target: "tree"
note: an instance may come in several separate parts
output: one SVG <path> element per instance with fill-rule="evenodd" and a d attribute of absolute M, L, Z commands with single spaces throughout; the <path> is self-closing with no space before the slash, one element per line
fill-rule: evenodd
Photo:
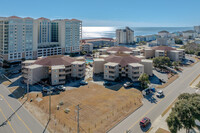
<path fill-rule="evenodd" d="M 178 69 L 178 67 L 180 64 L 181 63 L 176 61 L 171 64 L 173 65 L 175 69 Z"/>
<path fill-rule="evenodd" d="M 178 44 L 183 44 L 182 40 L 180 39 L 175 39 L 175 43 Z"/>
<path fill-rule="evenodd" d="M 143 89 L 147 88 L 149 83 L 150 83 L 149 78 L 149 77 L 146 73 L 142 73 L 144 74 L 140 75 L 139 79 L 138 79 L 141 83 L 141 88 Z"/>
<path fill-rule="evenodd" d="M 165 57 L 163 56 L 161 57 L 155 57 L 153 60 L 154 66 L 161 69 L 165 68 L 165 66 L 171 66 L 170 58 L 169 57 Z"/>
<path fill-rule="evenodd" d="M 186 133 L 188 133 L 191 128 L 195 127 L 195 119 L 200 120 L 200 96 L 199 94 L 195 94 L 183 93 L 185 94 L 181 94 L 178 98 L 178 101 L 176 102 L 174 108 L 173 106 L 172 111 L 166 120 L 169 128 L 172 133 L 177 133 L 181 128 L 185 128 L 186 129 Z"/>

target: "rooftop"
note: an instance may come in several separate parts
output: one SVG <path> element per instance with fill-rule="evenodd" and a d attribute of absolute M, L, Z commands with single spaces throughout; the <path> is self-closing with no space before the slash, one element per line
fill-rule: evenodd
<path fill-rule="evenodd" d="M 63 65 L 59 65 L 55 66 L 51 66 L 52 71 L 54 69 L 65 69 L 65 66 Z"/>
<path fill-rule="evenodd" d="M 70 64 L 76 60 L 68 56 L 60 55 L 56 55 L 54 56 L 50 56 L 42 58 L 41 58 L 35 61 L 37 62 L 33 63 L 36 64 L 47 66 L 51 66 L 62 65 L 67 66 L 72 65 Z"/>
<path fill-rule="evenodd" d="M 141 59 L 131 55 L 123 54 L 119 54 L 115 55 L 112 55 L 108 57 L 105 58 L 105 61 L 108 62 L 118 63 L 118 64 L 122 66 L 120 67 L 125 67 L 127 65 L 131 63 L 140 63 L 141 61 Z"/>
<path fill-rule="evenodd" d="M 144 65 L 137 63 L 130 63 L 129 65 L 133 67 L 137 67 L 144 66 Z"/>
<path fill-rule="evenodd" d="M 157 47 L 152 47 L 153 50 L 164 50 L 165 51 L 176 50 L 176 49 L 171 47 L 165 46 L 155 46 Z"/>
<path fill-rule="evenodd" d="M 104 59 L 100 58 L 97 58 L 93 59 L 93 61 L 106 61 Z"/>
<path fill-rule="evenodd" d="M 113 46 L 115 47 L 111 47 L 107 49 L 108 52 L 112 51 L 121 52 L 129 51 L 132 52 L 132 49 L 126 47 L 120 46 Z"/>
<path fill-rule="evenodd" d="M 37 60 L 26 60 L 21 63 L 33 63 Z"/>
<path fill-rule="evenodd" d="M 113 66 L 113 67 L 118 65 L 118 63 L 115 63 L 109 62 L 103 65 L 109 66 Z"/>
<path fill-rule="evenodd" d="M 74 64 L 81 64 L 79 65 L 86 63 L 83 61 L 75 61 L 71 63 Z"/>
<path fill-rule="evenodd" d="M 32 69 L 43 67 L 42 65 L 34 64 L 33 65 L 25 66 L 25 68 Z"/>

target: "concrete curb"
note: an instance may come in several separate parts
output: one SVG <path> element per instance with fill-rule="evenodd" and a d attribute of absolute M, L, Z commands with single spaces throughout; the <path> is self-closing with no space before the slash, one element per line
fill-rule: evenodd
<path fill-rule="evenodd" d="M 106 133 L 107 133 L 117 126 L 118 125 L 132 114 L 139 109 L 144 105 L 142 100 L 142 105 L 132 112 L 130 113 L 125 117 L 113 126 L 113 127 L 106 131 Z"/>

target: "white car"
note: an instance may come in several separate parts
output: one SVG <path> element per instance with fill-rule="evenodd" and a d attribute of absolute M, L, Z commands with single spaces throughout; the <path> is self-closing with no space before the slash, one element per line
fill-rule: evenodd
<path fill-rule="evenodd" d="M 156 95 L 157 97 L 161 97 L 165 95 L 164 94 L 162 90 L 158 90 L 160 91 L 157 91 Z"/>
<path fill-rule="evenodd" d="M 129 82 L 126 82 L 124 85 L 124 87 L 129 87 L 133 86 L 133 83 Z"/>

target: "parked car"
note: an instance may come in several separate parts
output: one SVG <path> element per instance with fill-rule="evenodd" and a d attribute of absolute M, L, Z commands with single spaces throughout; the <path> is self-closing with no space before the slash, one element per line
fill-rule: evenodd
<path fill-rule="evenodd" d="M 87 85 L 89 83 L 83 80 L 81 82 L 80 80 L 80 85 Z"/>
<path fill-rule="evenodd" d="M 160 91 L 157 91 L 156 95 L 157 97 L 161 97 L 165 95 L 164 94 L 162 90 L 158 90 Z"/>
<path fill-rule="evenodd" d="M 65 87 L 62 85 L 58 86 L 57 85 L 57 89 L 60 91 L 65 91 L 66 87 Z"/>
<path fill-rule="evenodd" d="M 126 82 L 124 85 L 124 87 L 129 87 L 133 86 L 133 83 L 129 82 Z"/>
<path fill-rule="evenodd" d="M 149 125 L 151 122 L 151 121 L 148 117 L 144 117 L 140 122 L 141 123 L 139 123 L 141 127 L 145 127 Z"/>

